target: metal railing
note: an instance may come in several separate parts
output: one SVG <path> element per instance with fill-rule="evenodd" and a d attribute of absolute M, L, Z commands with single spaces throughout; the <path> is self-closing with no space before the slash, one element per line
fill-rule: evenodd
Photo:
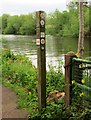
<path fill-rule="evenodd" d="M 72 79 L 71 77 L 72 83 L 72 94 L 71 92 L 72 101 L 70 102 L 76 102 L 75 99 L 78 98 L 76 99 L 81 100 L 77 102 L 81 103 L 79 104 L 85 107 L 91 107 L 91 61 L 79 59 L 77 58 L 72 58 L 72 65 L 71 67 L 72 71 L 71 75 Z"/>
<path fill-rule="evenodd" d="M 72 104 L 79 104 L 80 106 L 82 105 L 84 107 L 91 107 L 91 61 L 87 60 L 85 60 L 77 58 L 75 54 L 71 55 L 73 54 L 66 54 L 65 57 L 65 105 L 68 106 Z"/>

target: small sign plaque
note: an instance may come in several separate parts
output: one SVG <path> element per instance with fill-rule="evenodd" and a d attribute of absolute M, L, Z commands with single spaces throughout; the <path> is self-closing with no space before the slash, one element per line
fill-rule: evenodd
<path fill-rule="evenodd" d="M 41 26 L 44 26 L 45 23 L 44 20 L 41 20 L 40 22 Z"/>
<path fill-rule="evenodd" d="M 40 46 L 40 39 L 36 39 L 36 45 L 39 46 Z"/>
<path fill-rule="evenodd" d="M 41 44 L 44 44 L 45 42 L 45 40 L 43 39 L 41 39 Z"/>
<path fill-rule="evenodd" d="M 45 37 L 45 33 L 43 32 L 41 32 L 41 38 L 44 38 Z"/>

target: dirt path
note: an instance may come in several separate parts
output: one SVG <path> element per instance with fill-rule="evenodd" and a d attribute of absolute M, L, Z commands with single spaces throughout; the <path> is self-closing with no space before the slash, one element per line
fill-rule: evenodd
<path fill-rule="evenodd" d="M 14 119 L 15 120 L 20 120 L 21 119 L 22 120 L 21 118 L 23 118 L 23 120 L 26 120 L 27 120 L 28 112 L 24 110 L 18 109 L 17 106 L 17 95 L 8 88 L 4 87 L 2 87 L 2 117 L 3 119 L 1 120 L 4 120 L 4 118 L 9 118 L 7 119 L 12 118 L 12 120 Z M 16 118 L 18 119 L 15 119 Z"/>

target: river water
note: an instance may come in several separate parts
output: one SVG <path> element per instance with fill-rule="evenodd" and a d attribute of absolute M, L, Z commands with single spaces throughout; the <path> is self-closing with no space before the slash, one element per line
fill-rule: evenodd
<path fill-rule="evenodd" d="M 78 38 L 67 38 L 57 37 L 49 35 L 47 35 L 46 38 L 46 60 L 47 70 L 49 65 L 55 66 L 59 66 L 57 65 L 60 64 L 63 60 L 64 62 L 64 54 L 65 54 L 70 51 L 74 51 L 76 54 L 77 50 L 78 42 Z M 3 35 L 2 37 L 7 39 L 7 41 L 2 43 L 2 47 L 4 48 L 8 48 L 16 54 L 20 53 L 21 54 L 25 54 L 30 60 L 31 58 L 32 63 L 37 67 L 37 54 L 36 37 L 34 36 L 28 36 L 12 35 Z M 91 40 L 86 38 L 84 44 L 85 42 L 84 47 L 84 58 L 91 58 Z"/>

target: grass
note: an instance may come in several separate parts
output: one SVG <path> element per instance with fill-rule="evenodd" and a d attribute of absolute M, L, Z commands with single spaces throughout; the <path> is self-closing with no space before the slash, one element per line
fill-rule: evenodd
<path fill-rule="evenodd" d="M 38 101 L 37 84 L 38 84 L 37 77 L 37 70 L 28 59 L 26 56 L 22 55 L 14 55 L 11 51 L 6 49 L 2 51 L 2 81 L 3 85 L 9 87 L 19 96 L 18 103 L 19 108 L 25 109 L 28 110 L 29 114 L 29 119 L 36 119 L 34 120 L 43 119 L 50 119 L 55 120 L 53 119 L 62 120 L 67 120 L 65 119 L 72 120 L 90 120 L 91 118 L 91 110 L 90 110 L 86 108 L 81 108 L 83 107 L 79 105 L 81 104 L 76 104 L 79 106 L 75 106 L 75 104 L 72 105 L 68 108 L 65 107 L 63 99 L 55 101 L 47 102 L 47 104 L 46 109 L 44 109 L 40 112 L 38 109 Z M 61 68 L 62 65 L 60 63 L 60 65 L 56 70 L 56 72 L 52 66 L 49 66 L 50 69 L 48 73 L 47 71 L 46 78 L 46 95 L 48 95 L 48 93 L 55 90 L 64 91 L 64 77 L 62 73 Z M 79 110 L 77 109 L 80 108 Z"/>

